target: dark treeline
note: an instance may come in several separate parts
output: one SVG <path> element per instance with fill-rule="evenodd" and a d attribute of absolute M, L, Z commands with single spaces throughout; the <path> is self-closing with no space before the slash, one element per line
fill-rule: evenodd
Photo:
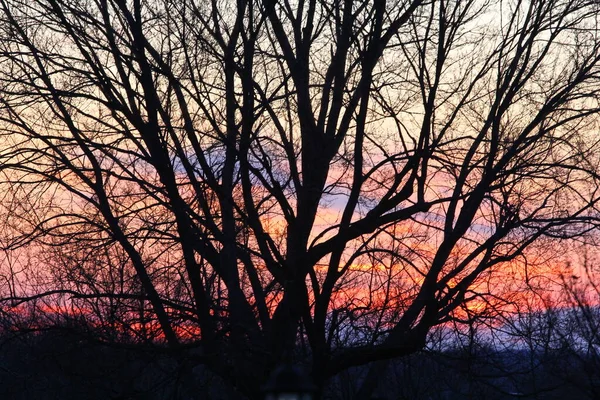
<path fill-rule="evenodd" d="M 598 343 L 586 343 L 584 337 L 571 329 L 575 325 L 568 319 L 582 317 L 581 310 L 569 309 L 558 313 L 565 324 L 557 324 L 556 312 L 551 310 L 533 315 L 521 315 L 519 321 L 499 327 L 496 332 L 469 330 L 461 332 L 446 329 L 435 332 L 425 350 L 394 361 L 388 365 L 375 389 L 373 398 L 391 400 L 431 400 L 476 399 L 497 400 L 522 399 L 597 399 L 600 394 L 600 356 L 597 351 Z M 0 336 L 0 396 L 7 399 L 24 400 L 34 399 L 91 400 L 122 399 L 167 400 L 242 400 L 248 398 L 205 367 L 196 365 L 194 350 L 182 357 L 163 347 L 162 351 L 124 342 L 119 345 L 98 342 L 92 328 L 83 329 L 79 320 L 65 324 L 61 327 L 42 331 L 10 332 L 6 328 Z M 352 368 L 330 379 L 322 394 L 323 399 L 338 400 L 355 400 L 370 369 L 366 366 Z M 594 309 L 594 318 L 600 322 L 600 310 Z M 525 324 L 536 327 L 525 332 Z M 500 341 L 493 337 L 499 334 L 505 335 Z"/>

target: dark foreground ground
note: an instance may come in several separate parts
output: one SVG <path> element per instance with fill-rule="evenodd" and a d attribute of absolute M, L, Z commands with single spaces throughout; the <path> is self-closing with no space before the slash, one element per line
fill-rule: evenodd
<path fill-rule="evenodd" d="M 166 355 L 96 344 L 57 332 L 4 338 L 0 344 L 0 399 L 28 400 L 33 399 L 90 400 L 127 399 L 162 400 L 215 400 L 244 399 L 240 395 L 218 378 L 199 367 L 191 369 L 183 367 L 181 362 Z M 535 353 L 523 350 L 506 350 L 502 351 L 463 349 L 440 352 L 425 352 L 393 362 L 382 380 L 377 393 L 378 398 L 389 399 L 432 400 L 463 399 L 600 399 L 600 370 L 597 358 L 556 349 Z M 365 368 L 356 368 L 331 380 L 324 397 L 333 400 L 355 399 L 355 391 L 362 378 Z"/>

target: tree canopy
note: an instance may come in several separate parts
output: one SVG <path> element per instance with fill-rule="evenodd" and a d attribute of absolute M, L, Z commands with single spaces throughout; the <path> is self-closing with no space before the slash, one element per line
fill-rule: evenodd
<path fill-rule="evenodd" d="M 385 360 L 414 353 L 423 347 L 433 326 L 499 312 L 536 267 L 550 260 L 552 242 L 590 233 L 598 219 L 600 145 L 597 136 L 600 87 L 599 5 L 594 0 L 283 0 L 0 0 L 0 243 L 5 253 L 2 303 L 15 309 L 29 303 L 47 311 L 61 310 L 85 320 L 103 341 L 132 341 L 187 353 L 251 396 L 279 362 L 300 361 L 308 365 L 317 384 L 353 366 L 371 363 L 372 379 Z"/>

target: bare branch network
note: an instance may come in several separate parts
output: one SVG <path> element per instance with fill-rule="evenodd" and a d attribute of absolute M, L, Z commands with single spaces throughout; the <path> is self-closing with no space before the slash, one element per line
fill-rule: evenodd
<path fill-rule="evenodd" d="M 598 224 L 600 146 L 598 133 L 600 38 L 598 2 L 589 0 L 375 0 L 130 0 L 0 0 L 0 240 L 3 250 L 2 310 L 19 320 L 46 309 L 49 324 L 60 316 L 78 319 L 101 340 L 163 346 L 179 352 L 193 347 L 199 361 L 249 395 L 255 395 L 270 370 L 283 361 L 301 361 L 308 366 L 318 386 L 350 367 L 407 355 L 422 349 L 433 327 L 496 315 L 516 304 L 515 296 L 558 257 L 563 241 L 590 235 Z M 374 363 L 360 393 L 369 394 L 384 363 Z"/>

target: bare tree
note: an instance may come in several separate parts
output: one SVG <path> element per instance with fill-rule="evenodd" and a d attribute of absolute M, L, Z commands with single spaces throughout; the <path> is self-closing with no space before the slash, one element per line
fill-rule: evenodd
<path fill-rule="evenodd" d="M 196 359 L 252 396 L 274 364 L 294 360 L 308 362 L 319 388 L 331 377 L 353 366 L 374 362 L 358 396 L 366 399 L 387 359 L 410 354 L 423 347 L 431 327 L 461 318 L 461 311 L 497 301 L 496 284 L 514 270 L 513 279 L 527 279 L 529 246 L 546 237 L 570 238 L 591 229 L 598 213 L 598 139 L 594 136 L 598 111 L 600 46 L 597 2 L 589 0 L 474 1 L 260 0 L 129 0 L 0 0 L 0 165 L 3 215 L 1 244 L 10 255 L 27 248 L 38 282 L 6 291 L 3 303 L 14 305 L 43 297 L 73 306 L 109 332 L 131 330 L 144 343 L 165 342 L 174 352 L 196 347 Z"/>

